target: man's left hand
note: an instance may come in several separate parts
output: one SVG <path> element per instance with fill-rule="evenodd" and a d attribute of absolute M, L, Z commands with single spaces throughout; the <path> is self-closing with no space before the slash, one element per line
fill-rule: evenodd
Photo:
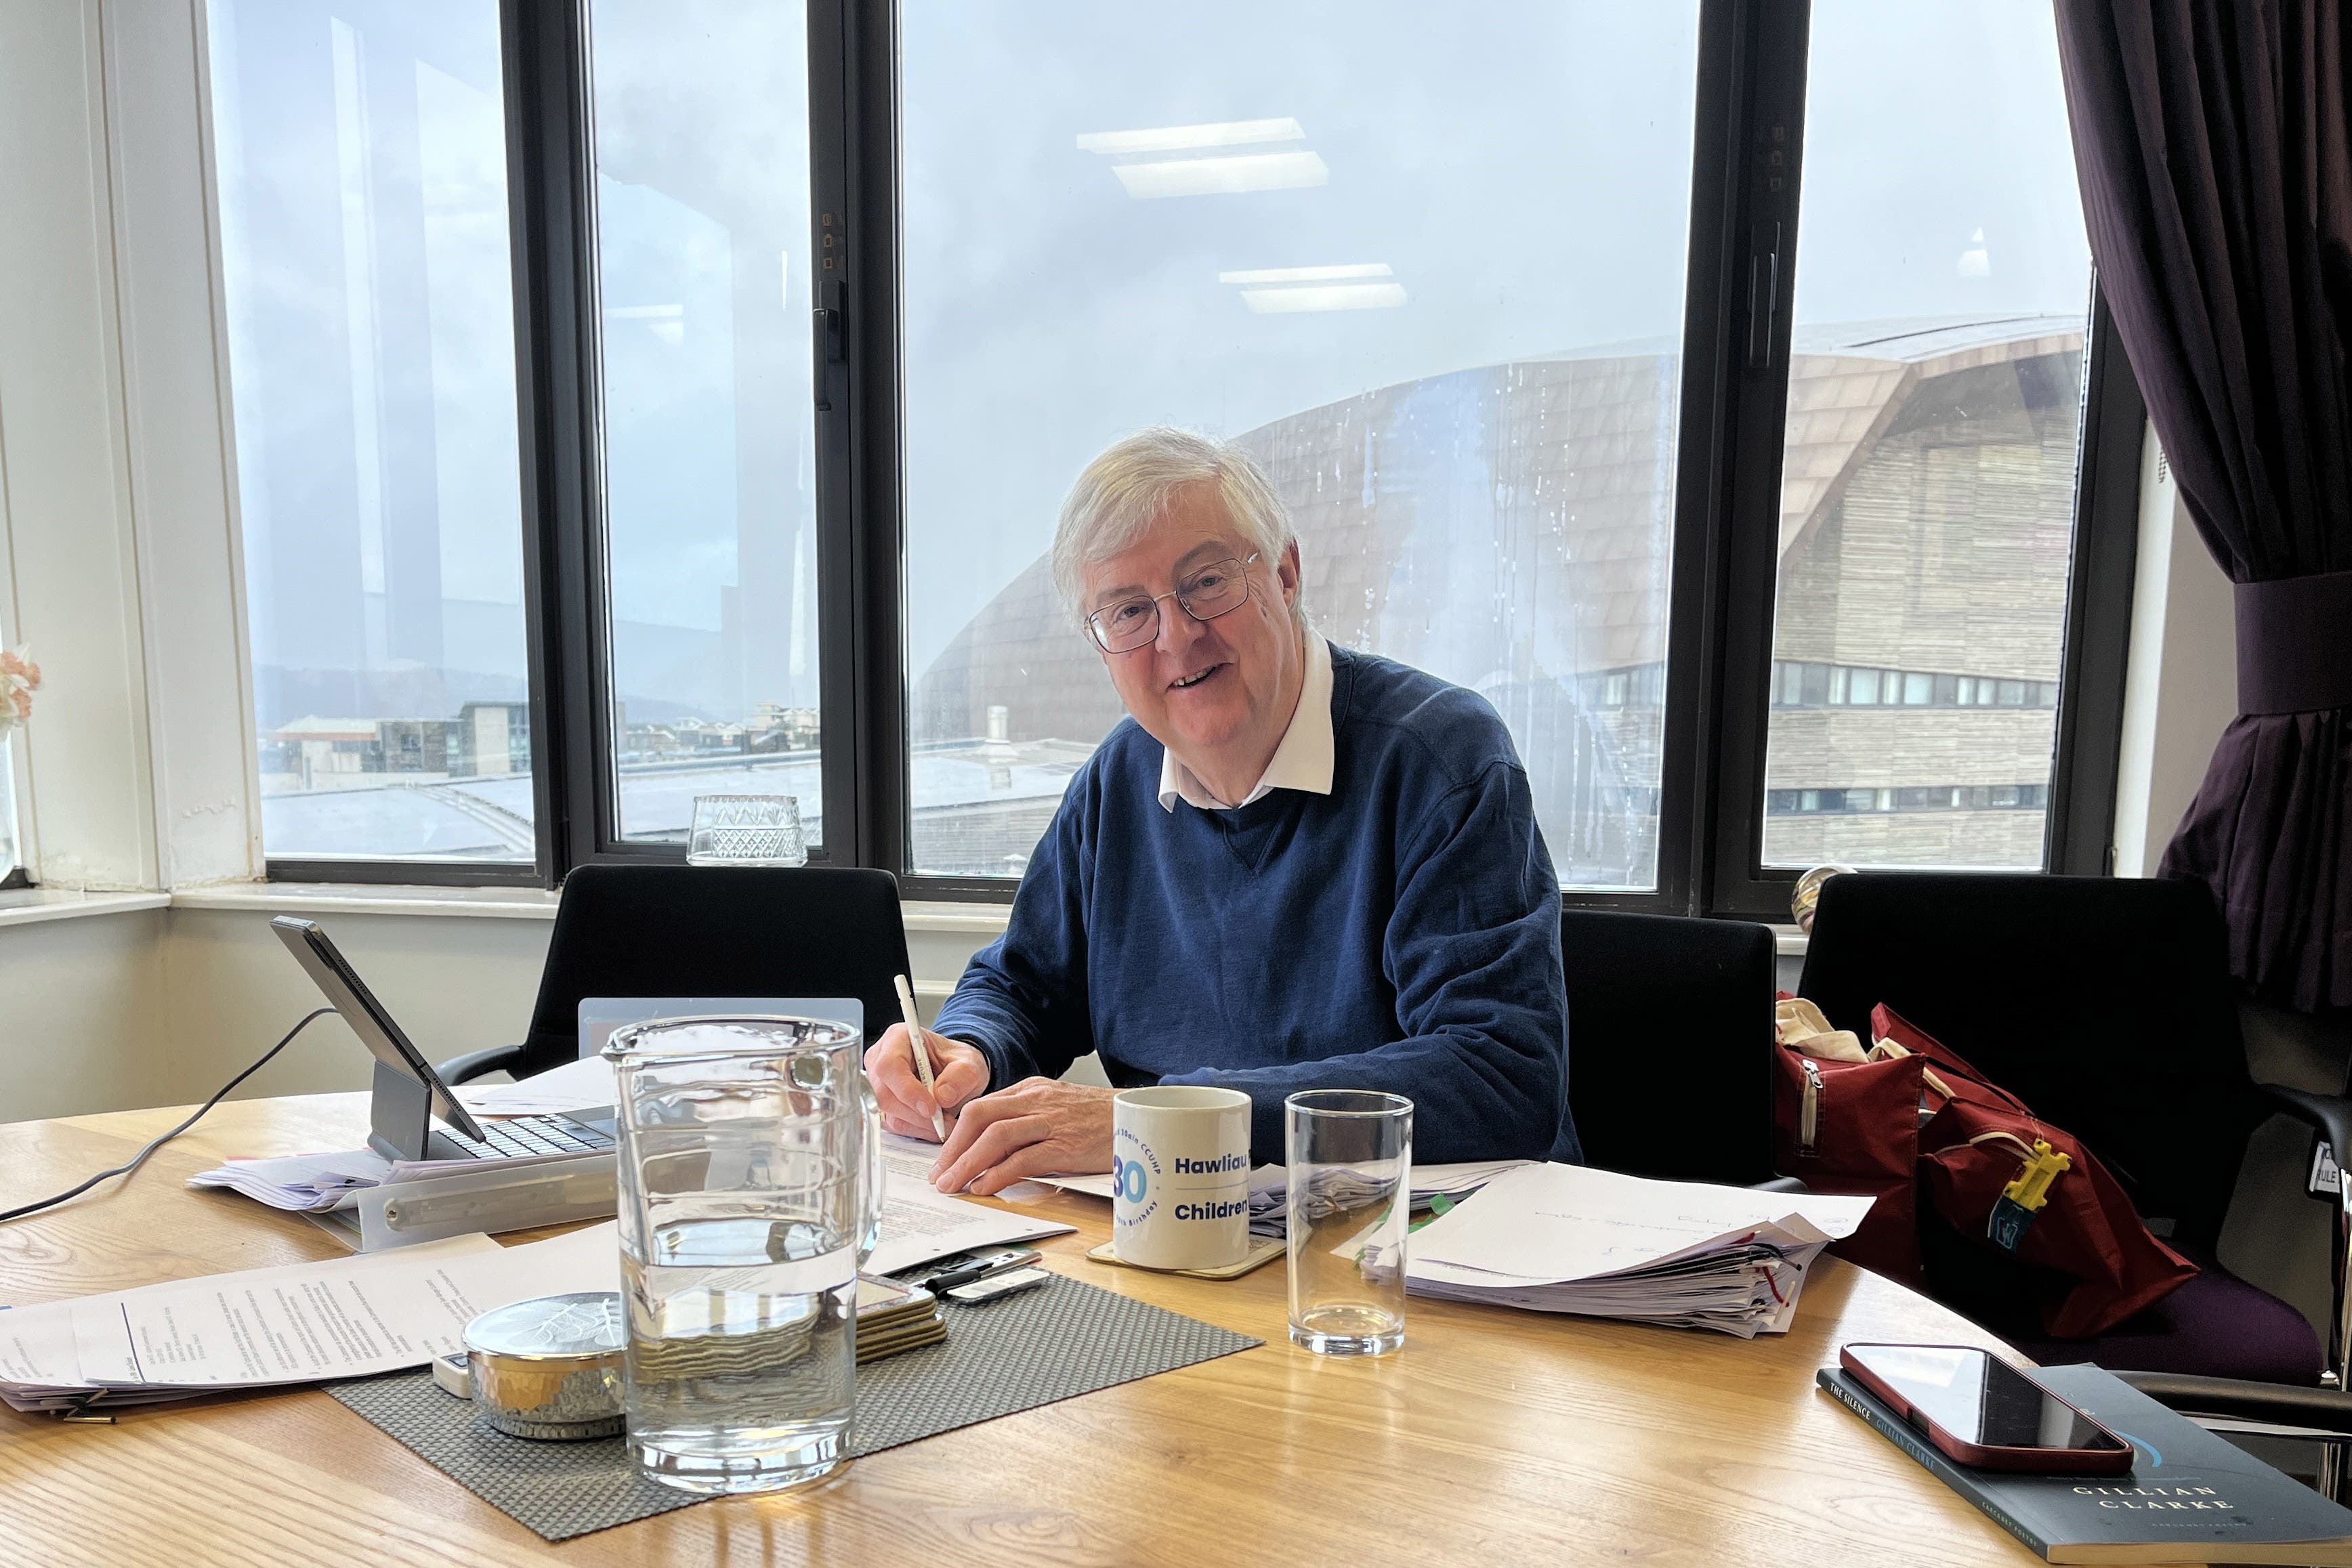
<path fill-rule="evenodd" d="M 966 1190 L 986 1197 L 1031 1176 L 1105 1172 L 1112 1166 L 1113 1089 L 1034 1077 L 965 1103 L 932 1170 L 934 1186 L 949 1194 Z"/>

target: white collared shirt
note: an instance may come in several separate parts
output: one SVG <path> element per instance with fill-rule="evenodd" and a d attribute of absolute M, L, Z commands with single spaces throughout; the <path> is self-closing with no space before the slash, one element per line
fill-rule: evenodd
<path fill-rule="evenodd" d="M 1333 669 L 1328 643 L 1310 632 L 1306 636 L 1306 668 L 1299 699 L 1287 728 L 1255 787 L 1237 806 L 1248 806 L 1277 788 L 1327 796 L 1332 792 L 1335 764 L 1334 729 L 1331 708 Z M 1164 810 L 1172 810 L 1178 798 L 1202 810 L 1230 809 L 1215 798 L 1172 752 L 1163 748 L 1163 763 L 1157 799 Z"/>

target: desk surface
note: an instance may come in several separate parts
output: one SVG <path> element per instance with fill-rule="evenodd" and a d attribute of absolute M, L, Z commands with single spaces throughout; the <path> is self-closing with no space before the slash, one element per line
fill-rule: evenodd
<path fill-rule="evenodd" d="M 720 1500 L 551 1547 L 317 1390 L 237 1396 L 124 1415 L 111 1428 L 0 1411 L 0 1560 L 178 1568 L 192 1563 L 430 1564 L 882 1562 L 902 1557 L 959 1564 L 1524 1562 L 1730 1565 L 1863 1562 L 1969 1564 L 2040 1561 L 1811 1385 L 1842 1342 L 1862 1339 L 1990 1343 L 1984 1333 L 1924 1298 L 1829 1259 L 1816 1269 L 1790 1334 L 1752 1341 L 1413 1299 L 1403 1353 L 1376 1363 L 1323 1362 L 1286 1343 L 1283 1268 L 1218 1284 L 1108 1268 L 1080 1255 L 1108 1233 L 1108 1207 L 1060 1194 L 1027 1206 L 1080 1228 L 1044 1246 L 1057 1270 L 1267 1341 L 1265 1347 L 857 1459 L 819 1488 L 775 1498 Z M 137 1177 L 53 1213 L 0 1227 L 0 1301 L 25 1302 L 338 1254 L 309 1222 L 224 1193 L 187 1190 L 181 1178 L 228 1156 L 354 1146 L 364 1124 L 362 1095 L 228 1103 L 158 1155 Z M 179 1113 L 154 1110 L 0 1126 L 0 1207 L 40 1197 L 124 1157 Z"/>

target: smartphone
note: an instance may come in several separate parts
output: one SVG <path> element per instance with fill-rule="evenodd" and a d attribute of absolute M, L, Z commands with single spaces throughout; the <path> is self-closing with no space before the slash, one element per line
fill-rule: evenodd
<path fill-rule="evenodd" d="M 1973 1468 L 2005 1471 L 2095 1475 L 2127 1474 L 2135 1459 L 2132 1445 L 2007 1362 L 1976 1346 L 1853 1343 L 1841 1348 L 1840 1360 L 1843 1370 L 1956 1462 Z"/>

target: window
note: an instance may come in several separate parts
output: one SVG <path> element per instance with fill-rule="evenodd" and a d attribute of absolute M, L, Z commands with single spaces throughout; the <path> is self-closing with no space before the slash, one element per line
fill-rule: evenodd
<path fill-rule="evenodd" d="M 823 838 L 815 461 L 812 409 L 807 19 L 803 6 L 781 0 L 594 0 L 590 9 L 602 434 L 604 661 L 618 840 L 684 844 L 698 794 L 794 794 L 812 845 Z"/>
<path fill-rule="evenodd" d="M 497 0 L 214 0 L 208 8 L 215 151 L 266 853 L 275 860 L 524 862 L 536 859 L 524 608 L 519 433 L 499 14 Z"/>
<path fill-rule="evenodd" d="M 1698 30 L 1696 5 L 1530 5 L 1497 8 L 1481 26 L 1432 32 L 1426 5 L 1372 0 L 1347 12 L 1239 0 L 1170 13 L 1069 0 L 904 0 L 902 36 L 907 667 L 912 752 L 910 868 L 924 873 L 1017 875 L 1074 770 L 1121 713 L 1101 660 L 1055 598 L 1044 560 L 1064 491 L 1095 452 L 1140 425 L 1171 423 L 1237 440 L 1264 463 L 1295 517 L 1314 627 L 1341 645 L 1395 656 L 1486 694 L 1514 734 L 1562 883 L 1578 888 L 1654 888 Z"/>
<path fill-rule="evenodd" d="M 1817 0 L 1813 6 L 1779 538 L 1774 659 L 1831 665 L 1826 703 L 1777 700 L 1769 722 L 1767 791 L 1908 797 L 1922 771 L 1944 774 L 1947 801 L 1933 810 L 1853 806 L 1831 816 L 1768 808 L 1761 842 L 1765 863 L 2042 868 L 2065 634 L 2091 278 L 2049 7 L 1933 0 L 1892 7 L 1868 0 Z"/>
<path fill-rule="evenodd" d="M 2046 6 L 1818 0 L 1811 7 L 1561 0 L 1480 7 L 1444 29 L 1402 1 L 1208 0 L 1178 12 L 1052 0 L 211 0 L 211 101 L 267 848 L 275 875 L 548 882 L 587 861 L 677 859 L 699 794 L 793 794 L 817 858 L 893 871 L 911 896 L 1007 897 L 1074 775 L 1120 715 L 1099 655 L 1054 595 L 1044 557 L 1070 481 L 1112 439 L 1155 423 L 1213 432 L 1257 454 L 1295 513 L 1316 630 L 1482 692 L 1516 737 L 1559 879 L 1577 903 L 1698 913 L 1778 914 L 1811 862 L 2095 870 L 2112 802 L 2142 415 L 2091 277 Z"/>

